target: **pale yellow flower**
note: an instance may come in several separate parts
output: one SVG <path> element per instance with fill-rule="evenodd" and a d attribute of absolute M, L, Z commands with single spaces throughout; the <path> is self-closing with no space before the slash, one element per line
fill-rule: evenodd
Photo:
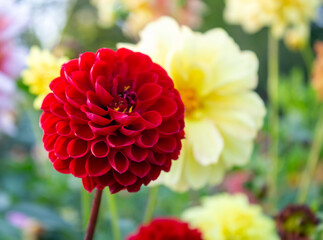
<path fill-rule="evenodd" d="M 285 41 L 289 47 L 298 49 L 302 47 L 308 38 L 309 28 L 310 21 L 314 19 L 320 0 L 226 0 L 225 17 L 229 23 L 237 24 L 241 24 L 245 31 L 252 33 L 257 31 L 264 27 L 269 27 L 276 38 L 287 38 Z"/>
<path fill-rule="evenodd" d="M 59 76 L 61 67 L 64 62 L 67 62 L 68 59 L 64 57 L 58 58 L 53 55 L 47 50 L 42 50 L 37 47 L 32 47 L 29 55 L 27 59 L 27 69 L 23 71 L 22 75 L 22 79 L 23 83 L 29 87 L 30 93 L 37 96 L 34 102 L 34 108 L 39 109 L 45 96 L 50 92 L 49 85 L 52 80 Z"/>
<path fill-rule="evenodd" d="M 251 154 L 256 133 L 261 128 L 265 111 L 263 102 L 253 90 L 257 84 L 258 61 L 254 53 L 247 51 L 241 51 L 237 45 L 223 29 L 213 29 L 204 34 L 193 32 L 188 27 L 180 27 L 172 18 L 164 17 L 147 26 L 140 34 L 141 40 L 137 45 L 125 44 L 120 44 L 119 47 L 123 46 L 146 53 L 156 62 L 162 66 L 168 71 L 181 95 L 186 109 L 186 138 L 183 142 L 183 147 L 179 160 L 174 162 L 170 172 L 161 175 L 157 182 L 165 184 L 176 191 L 185 191 L 190 188 L 198 189 L 209 184 L 215 184 L 220 182 L 226 170 L 234 166 L 241 166 L 247 163 Z"/>
<path fill-rule="evenodd" d="M 208 240 L 277 240 L 279 239 L 276 232 L 274 222 L 271 218 L 264 215 L 260 206 L 249 204 L 247 198 L 243 195 L 235 195 L 221 194 L 215 196 L 204 198 L 201 206 L 191 208 L 185 211 L 183 215 L 183 219 L 189 222 L 194 227 L 198 228 L 202 233 L 203 239 Z"/>

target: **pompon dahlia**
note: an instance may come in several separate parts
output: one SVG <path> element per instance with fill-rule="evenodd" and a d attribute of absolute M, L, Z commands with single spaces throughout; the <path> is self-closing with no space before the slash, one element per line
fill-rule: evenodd
<path fill-rule="evenodd" d="M 171 160 L 177 159 L 181 149 L 181 140 L 184 135 L 184 107 L 178 91 L 174 87 L 173 81 L 162 67 L 152 62 L 150 58 L 146 55 L 123 48 L 115 51 L 108 49 L 99 49 L 96 54 L 89 52 L 81 54 L 79 58 L 68 62 L 62 66 L 60 76 L 53 80 L 50 85 L 51 92 L 45 98 L 41 107 L 44 112 L 40 119 L 40 125 L 44 132 L 43 140 L 45 149 L 49 152 L 49 158 L 54 168 L 59 172 L 81 178 L 85 189 L 90 192 L 95 188 L 102 189 L 108 186 L 112 194 L 124 189 L 133 192 L 139 191 L 142 184 L 146 185 L 151 181 L 157 179 L 161 171 L 169 171 L 171 166 Z"/>
<path fill-rule="evenodd" d="M 202 236 L 201 232 L 197 229 L 193 229 L 189 227 L 188 223 L 180 221 L 176 219 L 168 219 L 156 219 L 152 221 L 149 225 L 145 225 L 140 227 L 137 233 L 127 237 L 127 240 L 169 240 L 173 239 L 180 240 L 202 240 Z"/>
<path fill-rule="evenodd" d="M 312 235 L 320 221 L 308 206 L 304 205 L 290 205 L 285 208 L 275 217 L 276 223 L 276 227 L 279 233 L 281 239 L 286 240 L 310 240 Z"/>

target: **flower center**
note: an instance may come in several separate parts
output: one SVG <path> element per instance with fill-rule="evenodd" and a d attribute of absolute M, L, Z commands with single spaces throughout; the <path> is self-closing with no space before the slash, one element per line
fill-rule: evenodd
<path fill-rule="evenodd" d="M 193 89 L 184 89 L 180 90 L 182 100 L 184 104 L 185 108 L 185 113 L 187 116 L 192 114 L 199 106 L 198 98 L 195 90 Z"/>
<path fill-rule="evenodd" d="M 124 91 L 115 95 L 113 100 L 110 104 L 110 107 L 117 111 L 125 113 L 126 112 L 132 112 L 136 105 L 137 97 L 137 96 L 136 92 L 131 89 L 130 86 L 126 86 L 128 87 L 124 87 Z"/>

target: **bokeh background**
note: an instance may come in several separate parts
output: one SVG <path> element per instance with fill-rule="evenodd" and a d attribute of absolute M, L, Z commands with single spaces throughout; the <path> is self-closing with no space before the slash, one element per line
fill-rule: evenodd
<path fill-rule="evenodd" d="M 81 181 L 70 176 L 60 174 L 53 170 L 41 143 L 41 131 L 38 126 L 39 112 L 33 108 L 34 96 L 28 93 L 26 86 L 19 79 L 15 99 L 15 119 L 16 131 L 11 134 L 0 133 L 0 239 L 7 240 L 27 239 L 26 236 L 35 236 L 31 239 L 57 240 L 62 239 L 81 239 L 86 221 L 82 214 L 81 201 L 82 190 Z M 99 48 L 104 47 L 115 49 L 117 42 L 136 42 L 136 40 L 125 35 L 117 24 L 110 28 L 102 27 L 98 22 L 97 10 L 89 0 L 23 0 L 17 1 L 26 7 L 27 25 L 22 35 L 18 40 L 27 50 L 34 45 L 50 50 L 58 56 L 65 55 L 72 59 L 86 51 L 95 51 Z M 308 77 L 311 73 L 307 71 L 303 55 L 308 53 L 292 51 L 281 42 L 280 61 L 281 76 L 280 81 L 280 114 L 281 118 L 280 147 L 281 157 L 279 177 L 279 209 L 294 200 L 300 177 L 300 173 L 304 166 L 313 137 L 314 126 L 317 120 L 318 103 L 314 92 L 308 83 Z M 156 215 L 172 215 L 179 216 L 184 209 L 198 202 L 201 196 L 224 190 L 231 192 L 243 192 L 250 196 L 254 201 L 259 202 L 266 197 L 266 172 L 268 164 L 265 153 L 268 146 L 267 123 L 259 135 L 255 151 L 249 166 L 242 169 L 233 169 L 220 186 L 180 194 L 173 192 L 165 187 L 161 187 L 158 199 Z M 267 64 L 267 46 L 268 30 L 264 29 L 253 35 L 246 34 L 240 27 L 226 24 L 223 18 L 224 0 L 204 0 L 205 8 L 200 26 L 196 30 L 203 32 L 214 27 L 224 28 L 243 50 L 251 50 L 256 53 L 260 62 L 258 92 L 266 102 Z M 120 225 L 124 235 L 133 231 L 142 220 L 148 194 L 147 187 L 143 187 L 142 191 L 131 195 L 123 191 L 116 196 L 120 215 Z M 323 160 L 321 162 L 314 177 L 315 183 L 310 192 L 309 200 L 313 208 L 323 213 Z M 104 195 L 96 239 L 110 239 L 111 233 L 106 195 Z M 323 9 L 311 27 L 311 46 L 319 39 L 323 40 Z M 313 49 L 309 47 L 310 54 L 314 55 Z"/>

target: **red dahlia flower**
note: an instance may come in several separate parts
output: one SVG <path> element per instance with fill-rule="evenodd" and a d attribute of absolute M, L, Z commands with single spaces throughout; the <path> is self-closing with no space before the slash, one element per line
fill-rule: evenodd
<path fill-rule="evenodd" d="M 128 237 L 127 240 L 202 240 L 202 236 L 201 232 L 197 229 L 191 229 L 187 223 L 174 219 L 154 219 L 149 225 L 140 227 L 138 232 Z"/>
<path fill-rule="evenodd" d="M 43 102 L 41 109 L 44 111 L 40 119 L 40 125 L 44 132 L 43 141 L 45 149 L 49 152 L 49 159 L 57 171 L 66 174 L 72 174 L 76 177 L 81 178 L 85 189 L 90 192 L 95 188 L 102 189 L 108 186 L 112 194 L 124 189 L 133 192 L 139 191 L 142 184 L 146 185 L 151 181 L 157 179 L 161 171 L 169 171 L 172 159 L 177 159 L 181 149 L 181 140 L 184 135 L 184 107 L 178 92 L 174 87 L 173 82 L 164 69 L 152 62 L 150 58 L 143 54 L 125 49 L 115 51 L 108 49 L 99 49 L 96 54 L 89 52 L 81 54 L 79 58 L 70 61 L 62 66 L 60 76 L 52 81 L 50 85 L 52 92 L 47 95 Z"/>

